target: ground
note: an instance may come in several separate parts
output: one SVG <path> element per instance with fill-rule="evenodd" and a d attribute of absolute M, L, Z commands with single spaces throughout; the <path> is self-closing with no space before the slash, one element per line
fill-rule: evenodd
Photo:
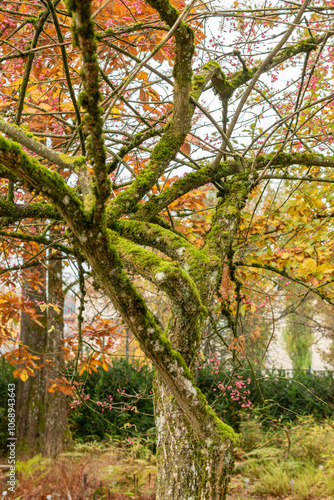
<path fill-rule="evenodd" d="M 288 426 L 273 421 L 270 426 L 264 426 L 256 419 L 249 419 L 243 423 L 240 447 L 236 455 L 236 466 L 231 482 L 228 500 L 329 500 L 334 498 L 334 424 L 332 419 L 320 423 L 308 417 L 294 422 Z M 155 500 L 156 460 L 153 452 L 154 440 L 144 442 L 142 438 L 114 439 L 107 442 L 76 443 L 72 450 L 59 456 L 56 460 L 44 459 L 39 455 L 27 460 L 23 455 L 17 462 L 17 484 L 15 494 L 9 494 L 5 473 L 0 466 L 0 494 L 7 490 L 6 500 L 47 500 L 47 495 L 51 495 L 52 500 L 89 500 L 93 499 L 128 500 Z M 0 464 L 6 464 L 6 458 L 1 458 Z M 246 491 L 246 479 L 250 480 Z M 291 480 L 294 490 L 292 495 Z"/>
<path fill-rule="evenodd" d="M 7 495 L 7 498 L 25 500 L 45 500 L 47 495 L 52 495 L 52 500 L 69 498 L 73 500 L 94 499 L 104 498 L 114 500 L 155 500 L 154 490 L 156 470 L 153 455 L 151 460 L 134 458 L 120 449 L 112 448 L 108 451 L 90 450 L 82 450 L 80 446 L 79 449 L 62 455 L 56 460 L 46 460 L 39 456 L 26 461 L 19 461 L 17 478 L 19 482 L 14 495 Z M 256 481 L 250 481 L 247 492 L 245 491 L 245 474 L 235 474 L 232 478 L 228 500 L 295 500 L 296 496 L 288 495 L 269 496 L 253 494 L 256 487 Z M 5 472 L 0 472 L 0 492 L 6 491 Z M 310 496 L 305 498 L 316 500 L 331 500 L 329 496 Z"/>

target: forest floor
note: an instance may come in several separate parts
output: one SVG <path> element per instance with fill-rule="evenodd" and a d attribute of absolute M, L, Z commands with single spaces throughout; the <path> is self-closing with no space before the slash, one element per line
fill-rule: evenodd
<path fill-rule="evenodd" d="M 156 471 L 155 458 L 152 454 L 149 460 L 145 458 L 134 458 L 123 450 L 111 447 L 109 450 L 89 451 L 76 450 L 63 454 L 56 460 L 43 459 L 40 455 L 26 461 L 18 461 L 18 467 L 17 476 L 18 484 L 15 490 L 15 494 L 11 494 L 6 487 L 6 479 L 5 472 L 0 472 L 0 494 L 7 490 L 6 500 L 47 500 L 47 495 L 51 495 L 52 500 L 86 500 L 90 499 L 131 500 L 154 500 L 155 481 Z M 264 493 L 260 495 L 256 493 L 258 485 L 256 480 L 251 480 L 248 485 L 248 492 L 245 488 L 245 474 L 237 473 L 232 476 L 228 500 L 294 500 L 298 499 L 331 500 L 332 496 L 297 495 L 297 496 L 283 494 L 271 495 Z"/>
<path fill-rule="evenodd" d="M 296 422 L 289 429 L 281 424 L 264 428 L 257 419 L 246 421 L 242 429 L 240 447 L 236 455 L 236 466 L 231 480 L 228 500 L 334 500 L 334 422 L 329 420 L 321 423 L 308 418 Z M 51 495 L 51 500 L 130 500 L 155 500 L 156 457 L 152 452 L 153 441 L 144 445 L 141 437 L 128 441 L 94 442 L 75 444 L 72 450 L 61 455 L 55 460 L 42 458 L 39 454 L 29 459 L 22 457 L 16 463 L 17 470 L 16 475 L 17 484 L 14 495 L 9 491 L 5 472 L 0 470 L 0 498 L 6 490 L 5 500 L 48 500 L 46 496 Z M 0 464 L 6 464 L 6 459 L 2 458 Z"/>

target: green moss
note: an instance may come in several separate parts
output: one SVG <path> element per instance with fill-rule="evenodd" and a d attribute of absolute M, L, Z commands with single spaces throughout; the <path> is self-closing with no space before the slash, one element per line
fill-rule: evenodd
<path fill-rule="evenodd" d="M 84 207 L 87 212 L 92 212 L 94 208 L 96 199 L 94 195 L 95 194 L 90 193 L 85 197 L 84 202 Z"/>
<path fill-rule="evenodd" d="M 221 68 L 218 62 L 213 60 L 208 62 L 203 65 L 203 69 L 211 69 L 212 66 L 216 67 L 217 69 L 221 70 Z"/>
<path fill-rule="evenodd" d="M 100 222 L 103 217 L 103 207 L 110 194 L 111 186 L 107 176 L 106 155 L 103 132 L 103 110 L 99 105 L 101 98 L 101 94 L 99 88 L 99 66 L 96 52 L 97 46 L 94 29 L 94 23 L 92 19 L 92 11 L 91 0 L 71 0 L 68 4 L 68 8 L 73 14 L 73 33 L 76 40 L 79 44 L 83 63 L 83 90 L 79 96 L 79 101 L 86 113 L 82 121 L 84 129 L 88 136 L 87 145 L 87 155 L 91 163 L 94 167 L 95 175 L 94 182 L 96 187 L 95 194 L 98 201 L 95 205 L 91 203 L 93 201 L 88 199 L 87 204 L 94 208 L 94 215 Z"/>
<path fill-rule="evenodd" d="M 26 21 L 27 24 L 33 24 L 31 25 L 36 26 L 36 22 L 38 19 L 38 17 L 32 16 L 31 16 L 27 18 Z"/>
<path fill-rule="evenodd" d="M 197 100 L 201 92 L 205 85 L 206 81 L 203 75 L 197 74 L 196 73 L 193 77 L 192 84 L 192 88 L 190 94 L 192 96 Z"/>
<path fill-rule="evenodd" d="M 59 157 L 64 163 L 68 163 L 70 166 L 70 164 L 74 164 L 74 158 L 69 156 L 69 155 L 63 153 L 59 153 Z"/>
<path fill-rule="evenodd" d="M 3 155 L 6 159 L 5 163 L 8 168 L 16 173 L 22 178 L 29 181 L 35 189 L 40 190 L 47 198 L 51 198 L 55 206 L 59 206 L 59 201 L 67 197 L 71 204 L 71 211 L 76 210 L 73 214 L 76 219 L 84 221 L 86 217 L 84 212 L 83 205 L 73 189 L 67 185 L 61 176 L 51 171 L 46 167 L 38 162 L 35 158 L 30 157 L 22 148 L 20 145 L 1 136 L 0 137 L 0 159 Z M 61 208 L 64 208 L 63 203 Z"/>
<path fill-rule="evenodd" d="M 200 294 L 207 289 L 207 283 L 206 279 L 207 271 L 219 265 L 220 261 L 201 252 L 195 248 L 192 244 L 185 240 L 180 236 L 172 233 L 171 231 L 161 227 L 156 224 L 133 220 L 129 221 L 118 221 L 113 227 L 116 231 L 135 242 L 156 248 L 175 260 L 179 260 L 188 264 L 187 273 L 194 281 L 196 288 Z M 181 255 L 177 252 L 182 248 L 184 249 Z M 205 309 L 202 314 L 206 314 Z"/>
<path fill-rule="evenodd" d="M 158 163 L 166 161 L 166 157 L 167 159 L 176 153 L 175 144 L 177 142 L 183 142 L 184 138 L 183 136 L 181 140 L 177 141 L 178 140 L 166 131 L 165 134 L 154 149 L 152 154 L 151 161 Z"/>

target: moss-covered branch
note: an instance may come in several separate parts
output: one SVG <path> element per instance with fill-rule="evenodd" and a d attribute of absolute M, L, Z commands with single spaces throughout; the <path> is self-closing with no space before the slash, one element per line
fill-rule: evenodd
<path fill-rule="evenodd" d="M 54 248 L 69 255 L 74 255 L 73 249 L 72 249 L 62 244 L 56 242 L 44 236 L 40 235 L 32 235 L 15 231 L 6 231 L 0 230 L 0 236 L 7 238 L 11 238 L 26 242 L 33 242 Z"/>
<path fill-rule="evenodd" d="M 135 214 L 135 219 L 142 220 L 151 221 L 153 217 L 164 209 L 171 203 L 185 194 L 206 184 L 221 180 L 224 177 L 228 177 L 242 171 L 240 162 L 233 160 L 228 160 L 220 163 L 217 167 L 212 168 L 212 164 L 203 167 L 195 172 L 188 173 L 186 176 L 179 179 L 158 195 L 152 195 L 143 207 L 138 205 L 139 210 Z M 282 168 L 293 165 L 318 166 L 326 167 L 330 168 L 334 167 L 334 157 L 324 156 L 317 153 L 283 153 L 273 154 L 260 155 L 256 167 L 257 170 L 262 170 L 268 163 L 274 157 L 270 168 Z M 250 168 L 252 161 L 245 157 L 244 164 Z M 314 178 L 315 181 L 320 179 Z"/>
<path fill-rule="evenodd" d="M 28 218 L 33 218 L 37 220 L 42 219 L 54 219 L 58 220 L 62 218 L 53 205 L 39 202 L 28 204 L 16 204 L 8 201 L 0 200 L 0 217 L 6 217 L 10 219 L 10 221 L 19 221 Z"/>
<path fill-rule="evenodd" d="M 19 144 L 25 147 L 51 163 L 57 165 L 63 169 L 67 170 L 75 167 L 77 161 L 82 161 L 82 158 L 72 158 L 66 155 L 60 154 L 50 148 L 49 148 L 39 141 L 33 138 L 33 134 L 25 131 L 16 126 L 10 124 L 0 118 L 0 131 L 7 135 Z"/>
<path fill-rule="evenodd" d="M 181 267 L 186 270 L 190 277 L 193 279 L 200 294 L 202 302 L 206 303 L 211 288 L 208 284 L 209 276 L 217 274 L 217 268 L 221 264 L 219 259 L 210 258 L 204 253 L 199 250 L 186 240 L 171 231 L 156 224 L 131 220 L 124 220 L 117 222 L 114 227 L 117 232 L 126 238 L 138 244 L 145 245 L 160 251 L 172 259 L 180 263 Z"/>
<path fill-rule="evenodd" d="M 222 70 L 212 78 L 212 83 L 221 98 L 230 99 L 235 91 L 236 90 L 250 81 L 261 65 L 253 67 L 246 70 L 244 69 L 236 71 L 229 76 L 226 76 Z M 328 38 L 333 36 L 334 32 L 329 32 L 325 34 L 307 38 L 304 40 L 291 45 L 281 50 L 263 70 L 263 72 L 269 71 L 279 65 L 295 56 L 315 50 Z"/>
<path fill-rule="evenodd" d="M 195 105 L 188 102 L 190 93 L 197 99 L 201 94 L 213 74 L 218 70 L 214 63 L 209 63 L 199 74 L 195 75 L 191 81 L 191 87 L 186 97 L 187 107 L 187 112 L 179 124 L 175 119 L 175 115 L 174 110 L 171 119 L 165 127 L 164 131 L 160 140 L 153 150 L 148 164 L 138 175 L 130 187 L 126 190 L 118 195 L 116 199 L 111 201 L 107 208 L 107 221 L 110 226 L 122 215 L 126 213 L 131 213 L 137 205 L 138 201 L 146 194 L 157 181 L 178 152 L 184 141 L 187 134 L 191 127 L 191 119 L 195 109 Z M 142 218 L 146 217 L 145 205 L 143 211 Z M 176 110 L 177 105 L 174 97 L 174 107 Z"/>
<path fill-rule="evenodd" d="M 88 240 L 82 248 L 92 269 L 104 290 L 122 315 L 145 353 L 151 360 L 154 366 L 169 389 L 190 423 L 196 435 L 208 445 L 222 446 L 222 442 L 230 441 L 235 442 L 237 437 L 231 428 L 221 422 L 207 403 L 204 397 L 196 387 L 186 364 L 179 353 L 173 349 L 170 342 L 163 334 L 141 296 L 125 274 L 116 249 L 110 243 L 108 233 L 102 230 L 98 239 L 94 238 Z"/>
<path fill-rule="evenodd" d="M 104 145 L 102 109 L 99 105 L 101 95 L 99 87 L 99 67 L 97 57 L 97 45 L 94 30 L 94 23 L 92 19 L 92 11 L 91 0 L 67 0 L 67 5 L 69 10 L 72 14 L 73 20 L 72 33 L 73 31 L 73 43 L 77 44 L 80 50 L 83 64 L 82 74 L 83 78 L 83 90 L 80 95 L 80 104 L 83 106 L 87 113 L 84 118 L 84 128 L 89 136 L 88 147 L 88 157 L 94 167 L 95 177 L 95 189 L 96 201 L 91 197 L 91 208 L 94 213 L 95 225 L 98 226 L 103 216 L 105 203 L 110 194 L 111 185 L 108 176 L 106 161 L 106 150 Z"/>
<path fill-rule="evenodd" d="M 188 173 L 185 177 L 180 178 L 158 195 L 152 195 L 143 207 L 135 214 L 135 218 L 139 220 L 145 220 L 150 221 L 155 215 L 163 210 L 171 203 L 180 197 L 196 188 L 215 181 L 220 181 L 222 177 L 227 177 L 236 173 L 240 170 L 240 165 L 235 161 L 231 160 L 220 164 L 217 168 L 212 169 L 211 165 L 208 165 L 195 172 Z"/>
<path fill-rule="evenodd" d="M 153 283 L 160 289 L 166 292 L 169 296 L 171 301 L 180 309 L 181 313 L 189 319 L 196 318 L 201 311 L 202 306 L 198 292 L 195 285 L 189 275 L 181 268 L 177 262 L 172 262 L 160 257 L 155 253 L 150 251 L 110 230 L 110 235 L 112 243 L 116 248 L 126 267 L 134 271 Z"/>
<path fill-rule="evenodd" d="M 77 196 L 74 190 L 66 184 L 63 178 L 58 174 L 51 171 L 40 163 L 34 158 L 30 157 L 17 143 L 0 136 L 0 161 L 4 166 L 30 185 L 39 192 L 46 198 L 52 202 L 55 207 L 64 218 L 71 220 L 82 227 L 86 226 L 87 222 L 83 206 L 81 201 Z"/>
<path fill-rule="evenodd" d="M 21 145 L 33 152 L 37 154 L 44 159 L 49 162 L 59 166 L 66 171 L 69 169 L 73 171 L 78 175 L 80 187 L 84 198 L 88 197 L 91 191 L 90 186 L 90 176 L 83 157 L 76 157 L 72 158 L 69 156 L 64 154 L 60 154 L 33 138 L 33 134 L 27 132 L 0 119 L 0 130 Z"/>
<path fill-rule="evenodd" d="M 220 197 L 216 207 L 215 214 L 212 219 L 211 228 L 205 239 L 205 246 L 203 250 L 206 254 L 224 259 L 229 255 L 237 229 L 241 219 L 241 211 L 244 207 L 248 197 L 250 185 L 249 180 L 249 172 L 245 172 L 236 175 L 228 182 L 224 185 L 225 193 Z"/>

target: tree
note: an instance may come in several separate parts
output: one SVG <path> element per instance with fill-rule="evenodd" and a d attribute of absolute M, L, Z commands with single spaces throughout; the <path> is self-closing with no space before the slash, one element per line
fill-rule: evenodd
<path fill-rule="evenodd" d="M 23 271 L 25 287 L 22 291 L 24 300 L 29 306 L 29 314 L 23 310 L 21 314 L 20 328 L 21 332 L 20 340 L 27 350 L 33 354 L 32 359 L 38 360 L 42 362 L 39 366 L 35 364 L 36 370 L 30 369 L 31 376 L 29 377 L 22 361 L 22 370 L 16 370 L 20 376 L 17 386 L 17 442 L 19 448 L 32 455 L 40 452 L 49 457 L 54 457 L 67 446 L 68 437 L 66 398 L 64 392 L 50 392 L 48 389 L 63 370 L 64 364 L 62 345 L 64 330 L 63 312 L 64 300 L 62 285 L 62 262 L 59 254 L 53 255 L 49 257 L 47 274 L 42 264 Z M 39 278 L 39 286 L 32 287 L 32 273 Z M 54 307 L 46 307 L 47 302 L 53 305 L 58 304 Z"/>
<path fill-rule="evenodd" d="M 0 137 L 0 162 L 4 197 L 0 203 L 1 216 L 8 218 L 2 237 L 34 241 L 77 257 L 87 267 L 102 290 L 113 303 L 156 370 L 155 389 L 155 416 L 158 433 L 157 499 L 225 499 L 238 436 L 218 418 L 196 386 L 192 374 L 199 353 L 204 325 L 216 297 L 232 338 L 230 363 L 237 367 L 248 361 L 240 355 L 245 345 L 239 331 L 243 316 L 261 307 L 260 297 L 283 278 L 285 287 L 293 280 L 331 305 L 333 289 L 331 186 L 334 161 L 331 148 L 332 84 L 323 76 L 330 71 L 327 64 L 333 55 L 329 43 L 333 33 L 328 22 L 331 4 L 305 1 L 300 5 L 256 6 L 235 4 L 230 10 L 223 10 L 218 2 L 211 3 L 152 0 L 133 2 L 95 2 L 78 0 L 37 2 L 32 0 L 21 5 L 7 1 L 1 9 L 3 28 L 2 132 L 10 138 Z M 133 270 L 169 296 L 171 313 L 166 329 L 162 329 L 128 274 Z M 27 230 L 27 219 L 52 223 L 61 220 L 66 229 L 61 240 L 45 234 L 32 236 Z M 188 220 L 189 199 L 196 211 L 207 210 L 202 242 L 193 230 L 200 221 Z M 218 203 L 195 206 L 199 188 L 213 183 Z M 15 200 L 15 194 L 30 191 L 35 197 L 29 204 Z M 14 110 L 23 117 L 26 128 L 10 125 Z M 222 34 L 204 38 L 204 34 L 217 29 L 217 20 L 222 20 Z M 283 85 L 287 70 L 293 68 L 294 78 Z M 211 106 L 200 102 L 204 92 L 212 98 Z M 283 204 L 278 203 L 277 191 L 286 195 Z M 40 137 L 48 137 L 47 146 L 38 141 Z M 45 131 L 30 135 L 42 124 Z M 72 39 L 68 37 L 72 16 Z M 214 110 L 222 111 L 222 120 Z M 167 182 L 173 171 L 173 182 Z"/>
<path fill-rule="evenodd" d="M 43 370 L 37 370 L 34 377 L 29 377 L 24 373 L 17 386 L 17 435 L 20 446 L 24 447 L 32 452 L 39 450 L 43 447 L 44 422 L 44 401 L 45 375 Z M 42 312 L 35 303 L 35 300 L 41 301 L 46 301 L 45 269 L 40 265 L 33 268 L 32 272 L 38 275 L 41 283 L 40 288 L 35 289 L 31 289 L 31 284 L 29 278 L 32 275 L 26 271 L 24 283 L 25 287 L 23 291 L 25 299 L 29 301 L 29 306 L 34 309 L 34 313 L 38 316 L 38 324 L 32 317 L 32 315 L 22 311 L 20 325 L 20 338 L 23 345 L 27 345 L 33 351 L 35 355 L 42 356 L 45 351 L 45 343 L 47 323 L 46 311 Z"/>

